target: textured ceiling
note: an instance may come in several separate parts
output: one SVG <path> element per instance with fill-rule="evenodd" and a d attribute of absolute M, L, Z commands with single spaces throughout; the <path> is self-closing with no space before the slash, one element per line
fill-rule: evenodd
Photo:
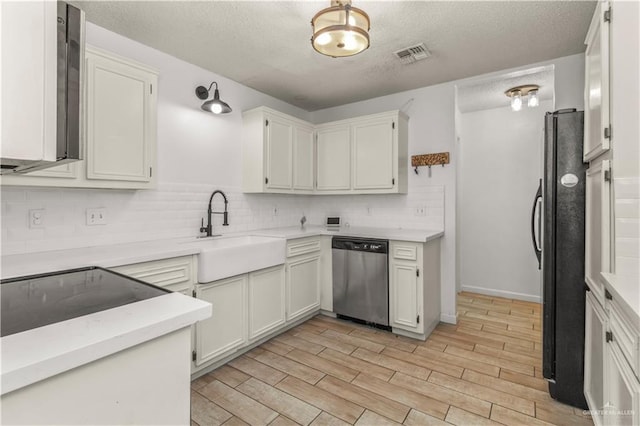
<path fill-rule="evenodd" d="M 311 34 L 310 20 L 317 11 L 328 6 L 330 1 L 138 1 L 71 1 L 86 11 L 87 19 L 103 27 L 307 110 L 312 111 L 421 87 L 583 52 L 583 43 L 596 2 L 576 1 L 372 1 L 354 0 L 353 5 L 366 11 L 371 19 L 371 48 L 355 57 L 337 59 L 323 56 L 314 51 L 309 42 Z M 427 60 L 402 66 L 392 52 L 424 41 L 432 56 Z"/>
<path fill-rule="evenodd" d="M 477 80 L 458 86 L 457 99 L 457 105 L 460 112 L 464 113 L 487 109 L 502 107 L 506 107 L 510 105 L 510 99 L 503 93 L 507 90 L 513 87 L 528 84 L 534 84 L 540 86 L 539 93 L 539 97 L 540 101 L 553 99 L 554 91 L 554 72 L 551 66 L 540 67 L 515 73 L 492 77 L 487 79 Z M 527 100 L 525 96 L 522 101 L 526 105 Z"/>

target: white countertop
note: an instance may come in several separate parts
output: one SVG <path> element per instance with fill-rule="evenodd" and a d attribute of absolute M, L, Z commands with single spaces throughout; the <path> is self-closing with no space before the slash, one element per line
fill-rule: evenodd
<path fill-rule="evenodd" d="M 0 275 L 3 279 L 90 266 L 100 266 L 106 268 L 201 253 L 202 245 L 188 243 L 197 241 L 195 237 L 183 238 L 110 245 L 2 256 L 1 261 Z M 243 233 L 227 234 L 217 238 L 222 238 L 241 235 L 252 235 L 291 239 L 322 235 L 332 235 L 362 237 L 418 242 L 425 242 L 444 236 L 443 230 L 422 230 L 358 227 L 342 227 L 337 230 L 328 230 L 322 226 L 308 225 L 303 228 L 299 226 L 248 231 Z"/>
<path fill-rule="evenodd" d="M 637 279 L 630 277 L 619 276 L 609 273 L 602 272 L 601 274 L 605 282 L 605 286 L 617 301 L 621 302 L 620 305 L 630 318 L 635 318 L 636 321 L 640 321 L 640 290 Z"/>
<path fill-rule="evenodd" d="M 444 236 L 443 230 L 422 230 L 363 227 L 347 227 L 343 226 L 335 230 L 328 230 L 325 226 L 307 225 L 303 228 L 299 226 L 282 228 L 277 228 L 252 231 L 252 235 L 279 237 L 288 239 L 292 239 L 320 235 L 327 235 L 361 237 L 403 241 L 420 242 L 425 242 Z"/>
<path fill-rule="evenodd" d="M 213 309 L 209 303 L 177 293 L 165 295 L 53 324 L 3 337 L 0 341 L 1 365 L 1 393 L 4 394 L 63 372 L 88 363 L 182 328 L 209 317 Z"/>

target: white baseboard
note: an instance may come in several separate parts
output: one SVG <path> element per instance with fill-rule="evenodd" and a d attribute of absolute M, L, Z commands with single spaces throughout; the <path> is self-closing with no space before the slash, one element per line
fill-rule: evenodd
<path fill-rule="evenodd" d="M 457 313 L 454 315 L 441 313 L 440 317 L 440 321 L 445 323 L 454 324 L 454 325 L 457 324 Z"/>
<path fill-rule="evenodd" d="M 472 286 L 468 286 L 462 285 L 461 290 L 463 291 L 481 294 L 489 296 L 494 296 L 525 301 L 533 302 L 542 303 L 542 299 L 541 296 L 532 295 L 520 293 L 501 290 Z"/>

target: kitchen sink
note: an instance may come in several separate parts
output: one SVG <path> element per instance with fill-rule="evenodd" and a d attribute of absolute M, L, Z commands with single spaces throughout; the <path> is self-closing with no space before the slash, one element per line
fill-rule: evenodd
<path fill-rule="evenodd" d="M 205 283 L 281 264 L 285 263 L 286 239 L 280 238 L 245 235 L 241 236 L 202 238 L 187 243 L 195 245 L 201 250 L 198 256 L 198 283 Z"/>

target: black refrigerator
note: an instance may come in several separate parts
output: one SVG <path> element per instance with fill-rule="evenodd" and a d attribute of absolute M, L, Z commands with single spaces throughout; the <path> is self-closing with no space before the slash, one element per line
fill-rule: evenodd
<path fill-rule="evenodd" d="M 584 113 L 572 108 L 545 114 L 544 171 L 534 204 L 532 215 L 532 237 L 535 251 L 542 269 L 543 291 L 543 376 L 548 380 L 550 395 L 556 400 L 583 409 L 587 408 L 583 390 L 584 356 L 585 295 L 584 264 L 585 242 L 585 193 L 586 166 L 583 162 L 583 125 Z M 536 233 L 536 221 L 539 227 Z M 536 211 L 541 205 L 541 212 Z"/>

